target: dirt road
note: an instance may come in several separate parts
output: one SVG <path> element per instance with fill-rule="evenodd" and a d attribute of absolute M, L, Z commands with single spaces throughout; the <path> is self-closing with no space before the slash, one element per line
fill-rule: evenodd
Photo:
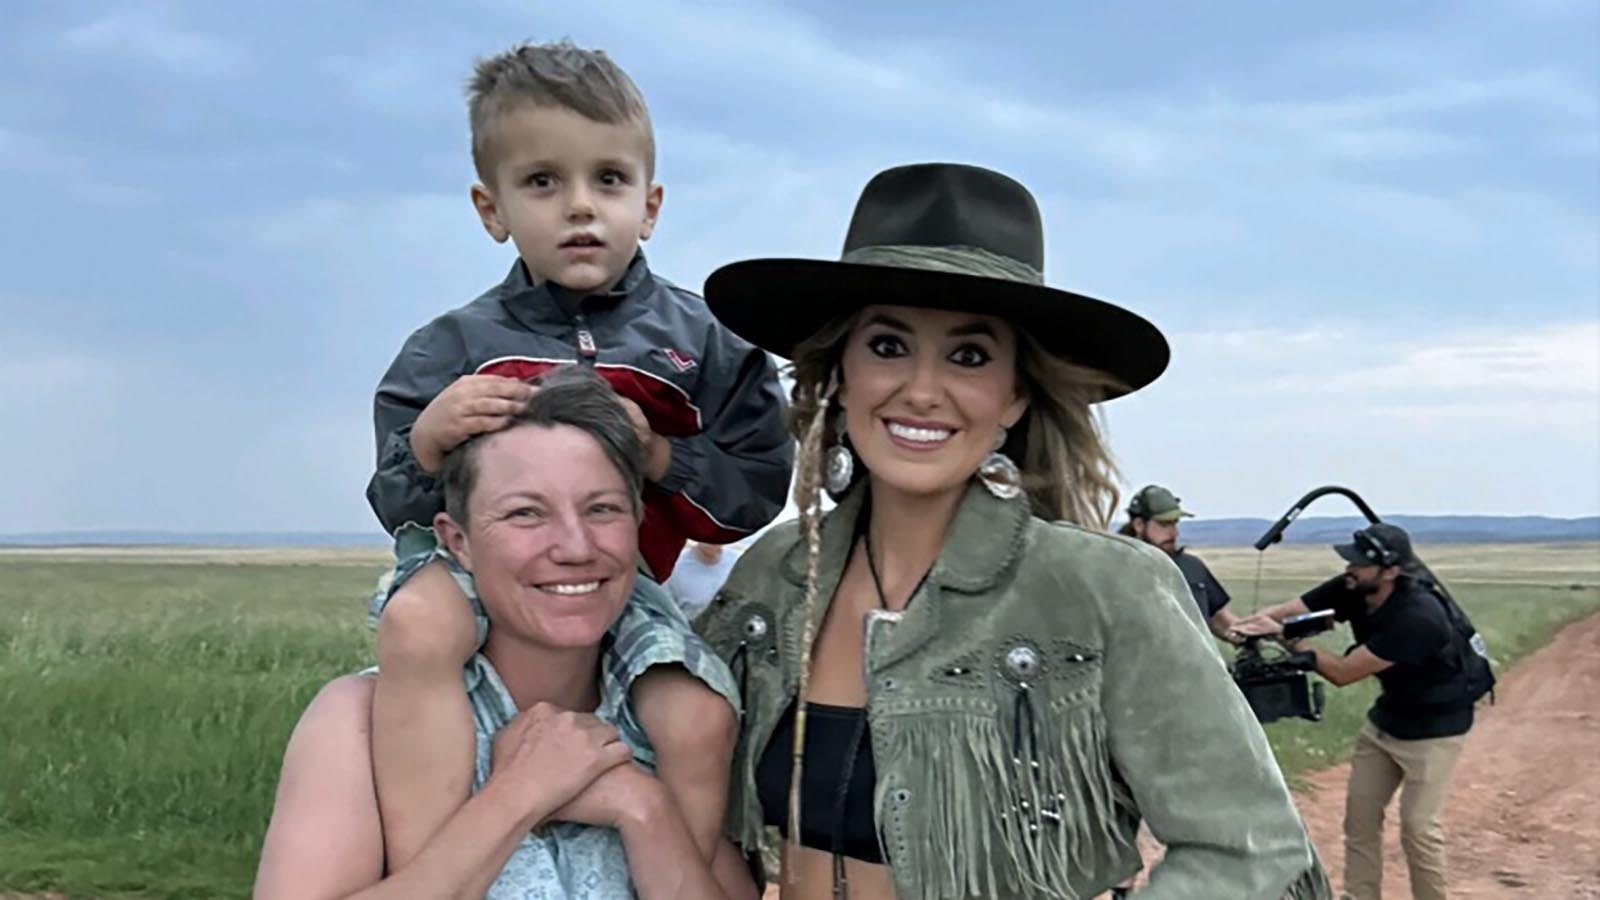
<path fill-rule="evenodd" d="M 1553 642 L 1520 662 L 1499 684 L 1496 705 L 1482 709 L 1455 771 L 1443 819 L 1449 856 L 1451 898 L 1549 898 L 1553 900 L 1600 900 L 1600 615 L 1563 629 Z M 1343 765 L 1314 774 L 1297 800 L 1311 834 L 1336 885 L 1342 880 L 1343 854 L 1341 824 L 1348 766 Z M 1409 898 L 1409 882 L 1398 840 L 1396 807 L 1391 804 L 1387 824 L 1384 896 Z"/>

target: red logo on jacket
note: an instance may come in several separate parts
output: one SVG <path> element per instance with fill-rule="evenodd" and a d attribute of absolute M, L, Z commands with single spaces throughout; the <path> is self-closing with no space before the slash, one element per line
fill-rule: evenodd
<path fill-rule="evenodd" d="M 679 373 L 686 373 L 696 368 L 697 364 L 695 360 L 685 355 L 674 349 L 664 349 L 664 354 L 668 360 L 676 369 Z"/>

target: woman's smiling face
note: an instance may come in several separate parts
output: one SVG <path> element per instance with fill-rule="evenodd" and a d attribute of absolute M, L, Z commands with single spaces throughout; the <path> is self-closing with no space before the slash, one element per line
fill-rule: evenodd
<path fill-rule="evenodd" d="M 479 450 L 477 481 L 470 497 L 468 521 L 451 548 L 472 573 L 491 623 L 535 644 L 553 649 L 594 646 L 618 618 L 633 588 L 636 569 L 638 523 L 626 480 L 592 436 L 572 426 L 517 426 L 488 438 Z"/>
<path fill-rule="evenodd" d="M 872 306 L 863 310 L 845 342 L 839 403 L 845 409 L 845 427 L 852 445 L 873 477 L 885 485 L 915 496 L 961 490 L 993 449 L 1000 431 L 1017 423 L 1027 406 L 1018 389 L 1016 333 L 1005 320 L 977 314 L 895 306 Z"/>

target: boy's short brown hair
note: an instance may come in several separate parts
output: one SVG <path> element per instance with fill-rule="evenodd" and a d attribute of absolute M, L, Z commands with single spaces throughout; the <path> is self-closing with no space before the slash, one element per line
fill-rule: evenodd
<path fill-rule="evenodd" d="M 494 120 L 521 103 L 568 109 L 593 121 L 611 124 L 637 121 L 646 139 L 646 165 L 648 177 L 653 177 L 655 150 L 652 125 L 642 95 L 630 77 L 602 51 L 581 48 L 566 40 L 546 44 L 522 43 L 502 53 L 478 61 L 467 87 L 474 165 L 480 180 L 490 185 L 493 167 L 491 140 Z"/>

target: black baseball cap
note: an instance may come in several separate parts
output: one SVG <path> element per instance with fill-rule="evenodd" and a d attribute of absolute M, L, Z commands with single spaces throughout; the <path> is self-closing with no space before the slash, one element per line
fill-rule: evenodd
<path fill-rule="evenodd" d="M 1412 559 L 1412 546 L 1408 535 L 1404 529 L 1388 523 L 1377 522 L 1353 533 L 1351 543 L 1334 545 L 1334 550 L 1350 564 L 1387 566 L 1400 565 Z"/>

